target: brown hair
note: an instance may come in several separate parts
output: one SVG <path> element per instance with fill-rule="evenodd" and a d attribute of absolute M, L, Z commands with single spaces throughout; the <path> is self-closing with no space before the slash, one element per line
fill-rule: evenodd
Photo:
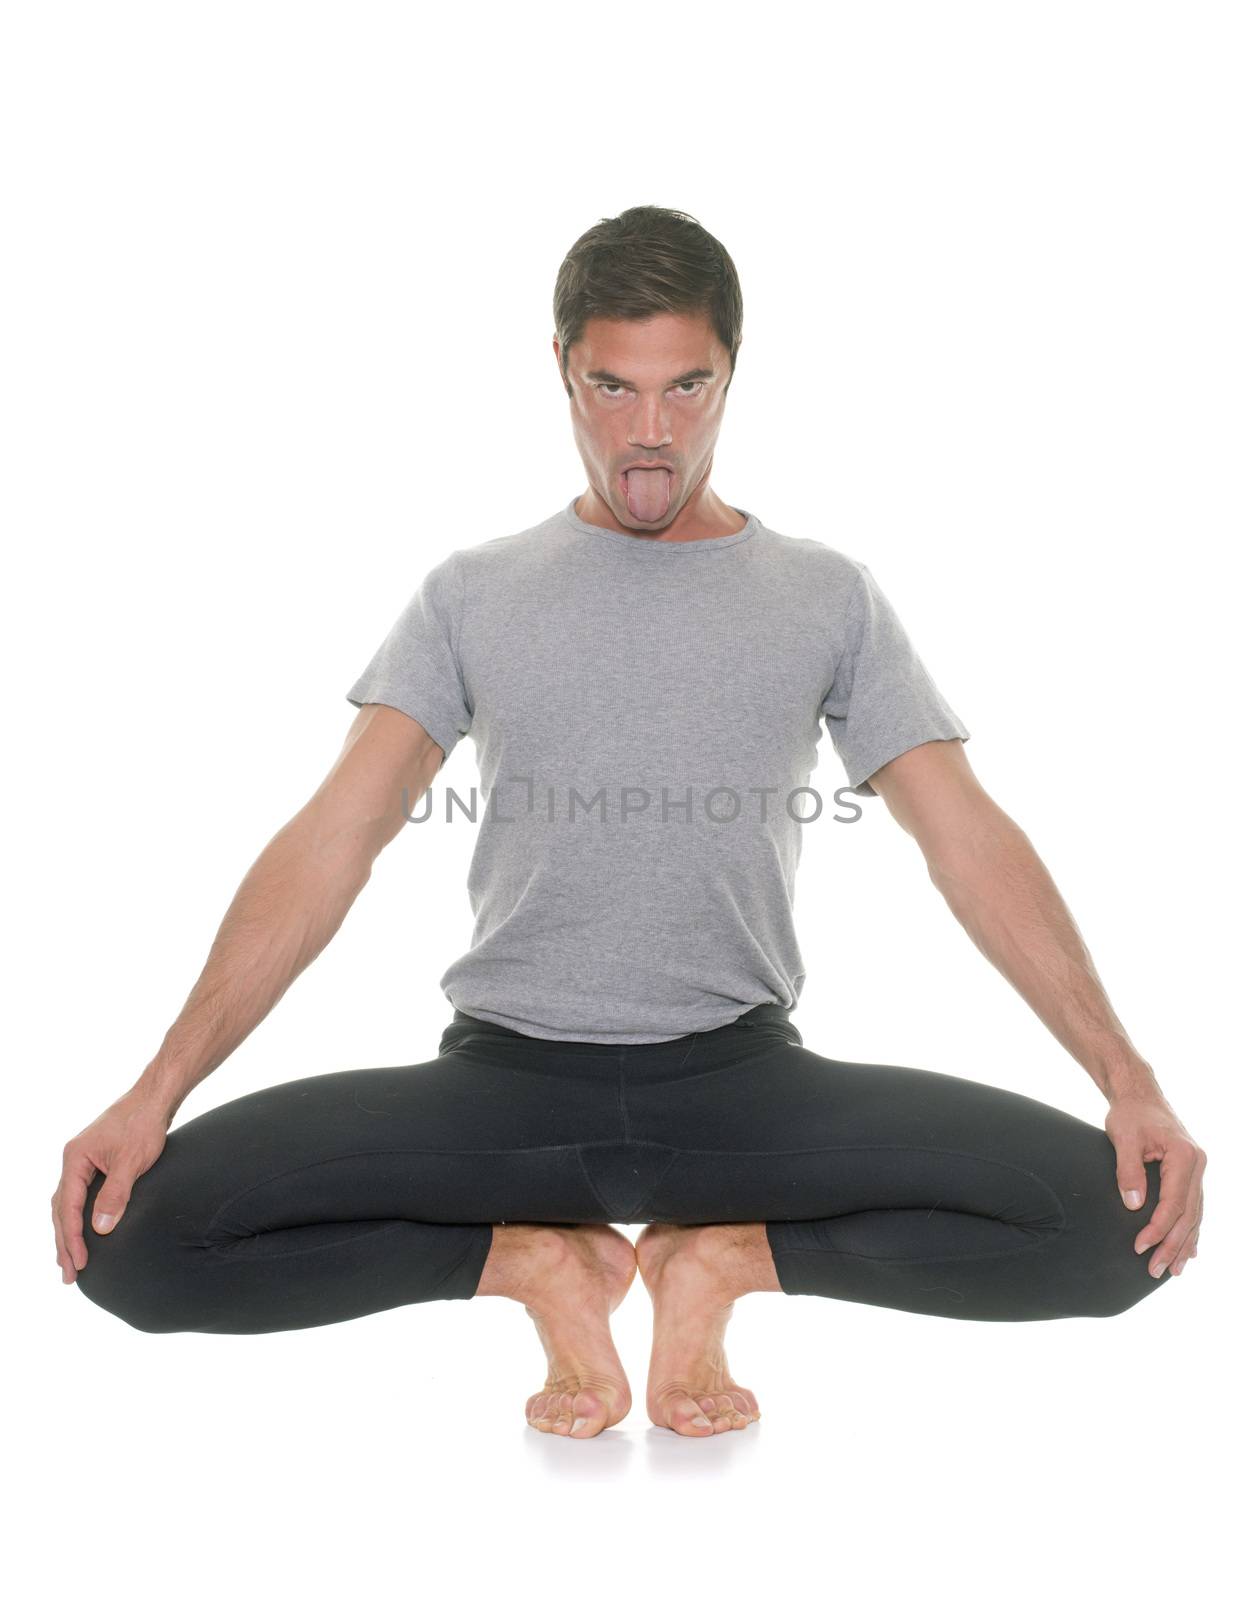
<path fill-rule="evenodd" d="M 655 206 L 633 206 L 614 218 L 603 218 L 580 237 L 568 252 L 559 269 L 553 300 L 555 335 L 560 343 L 562 375 L 569 395 L 573 392 L 567 374 L 568 351 L 582 337 L 587 320 L 598 317 L 640 320 L 661 313 L 704 312 L 728 352 L 733 373 L 742 334 L 742 299 L 736 268 L 724 246 L 687 213 Z"/>

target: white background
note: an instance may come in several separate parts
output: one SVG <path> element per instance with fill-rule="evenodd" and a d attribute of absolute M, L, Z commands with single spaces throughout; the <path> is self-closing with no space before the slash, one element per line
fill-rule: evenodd
<path fill-rule="evenodd" d="M 169 3 L 7 7 L 2 27 L 3 389 L 10 1017 L 7 1197 L 11 1553 L 33 1563 L 25 1592 L 376 1595 L 520 1584 L 605 1593 L 752 1593 L 769 1584 L 859 1593 L 1231 1592 L 1250 1395 L 1235 1357 L 1247 1340 L 1250 1135 L 1248 642 L 1252 408 L 1251 39 L 1245 6 L 1094 3 L 628 8 Z M 784 533 L 822 539 L 871 565 L 970 737 L 975 773 L 1036 843 L 1082 930 L 1119 1015 L 1210 1160 L 1201 1250 L 1183 1276 L 1119 1319 L 978 1325 L 814 1298 L 748 1297 L 728 1330 L 732 1371 L 759 1394 L 762 1423 L 703 1442 L 651 1427 L 643 1409 L 650 1305 L 638 1282 L 613 1322 L 637 1401 L 622 1425 L 589 1445 L 536 1434 L 522 1419 L 544 1361 L 523 1308 L 500 1299 L 422 1305 L 327 1328 L 260 1338 L 142 1335 L 61 1284 L 48 1212 L 63 1143 L 136 1078 L 184 999 L 242 873 L 330 767 L 353 713 L 343 696 L 423 573 L 448 551 L 535 524 L 585 487 L 551 350 L 553 280 L 565 250 L 591 223 L 640 202 L 686 209 L 728 246 L 746 297 L 745 335 L 712 477 L 717 493 Z M 810 1047 L 846 1059 L 930 1066 L 1022 1090 L 1101 1125 L 1104 1098 L 949 916 L 912 842 L 874 799 L 858 826 L 808 825 L 796 903 L 809 984 L 796 1018 Z M 470 826 L 401 832 L 329 950 L 179 1113 L 179 1122 L 250 1089 L 313 1073 L 426 1059 L 450 1013 L 436 979 L 469 940 Z M 468 739 L 436 784 L 477 782 Z M 825 735 L 816 786 L 844 781 Z"/>

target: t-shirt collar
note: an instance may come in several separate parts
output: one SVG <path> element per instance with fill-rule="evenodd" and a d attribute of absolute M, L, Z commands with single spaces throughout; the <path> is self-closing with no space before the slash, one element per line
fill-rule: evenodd
<path fill-rule="evenodd" d="M 663 540 L 648 534 L 627 533 L 589 523 L 577 515 L 574 509 L 579 497 L 575 496 L 564 506 L 563 515 L 570 526 L 581 532 L 613 543 L 613 547 L 621 548 L 633 555 L 644 552 L 653 557 L 666 557 L 725 549 L 752 539 L 762 525 L 755 515 L 737 507 L 731 508 L 747 519 L 745 527 L 731 534 L 714 537 L 684 540 Z"/>

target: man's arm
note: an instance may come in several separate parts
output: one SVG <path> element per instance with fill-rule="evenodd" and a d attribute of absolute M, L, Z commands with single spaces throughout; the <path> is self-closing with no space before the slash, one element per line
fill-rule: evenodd
<path fill-rule="evenodd" d="M 264 1018 L 295 979 L 327 945 L 370 876 L 375 857 L 398 832 L 443 763 L 445 752 L 416 720 L 389 705 L 363 704 L 330 772 L 303 808 L 272 838 L 244 878 L 223 919 L 200 976 L 158 1050 L 135 1084 L 64 1147 L 61 1179 L 52 1198 L 52 1218 L 62 1282 L 70 1285 L 87 1263 L 83 1211 L 88 1188 L 97 1171 L 107 1175 L 95 1201 L 94 1227 L 101 1233 L 112 1231 L 126 1210 L 135 1181 L 161 1156 L 171 1119 L 192 1088 L 217 1067 Z"/>
<path fill-rule="evenodd" d="M 333 767 L 310 799 L 270 840 L 246 875 L 225 914 L 201 974 L 136 1087 L 173 1115 L 188 1093 L 234 1051 L 331 940 L 369 878 L 375 858 L 404 826 L 403 789 L 411 811 L 444 761 L 444 752 L 413 718 L 389 706 L 369 704 L 359 709 Z"/>
<path fill-rule="evenodd" d="M 981 787 L 958 740 L 923 743 L 880 768 L 869 780 L 899 825 L 915 839 L 925 859 L 930 878 L 978 948 L 1023 997 L 1046 1026 L 1094 1080 L 1109 1101 L 1121 1093 L 1158 1093 L 1151 1065 L 1138 1053 L 1112 1008 L 1076 924 L 1027 836 Z"/>
<path fill-rule="evenodd" d="M 974 776 L 960 740 L 935 740 L 919 745 L 884 765 L 869 780 L 899 825 L 915 839 L 926 861 L 929 876 L 977 947 L 1017 990 L 1052 1033 L 1090 1075 L 1111 1105 L 1105 1124 L 1117 1152 L 1117 1181 L 1127 1205 L 1136 1210 L 1145 1202 L 1145 1160 L 1161 1161 L 1161 1201 L 1134 1244 L 1139 1251 L 1159 1245 L 1148 1266 L 1157 1277 L 1166 1265 L 1179 1272 L 1196 1248 L 1205 1157 L 1172 1112 L 1149 1064 L 1135 1048 L 1114 1011 L 1078 929 L 1047 870 L 1022 829 L 993 801 Z"/>

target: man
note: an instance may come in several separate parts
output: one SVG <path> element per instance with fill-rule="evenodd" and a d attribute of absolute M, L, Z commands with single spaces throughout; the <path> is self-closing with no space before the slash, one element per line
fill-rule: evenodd
<path fill-rule="evenodd" d="M 816 540 L 781 535 L 713 493 L 712 459 L 740 341 L 740 286 L 726 250 L 686 214 L 639 206 L 589 229 L 563 261 L 555 295 L 555 352 L 589 486 L 537 526 L 458 550 L 432 568 L 347 696 L 359 711 L 327 780 L 266 848 L 238 890 L 190 999 L 136 1085 L 68 1146 L 52 1213 L 63 1277 L 145 1331 L 265 1332 L 309 1326 L 430 1299 L 505 1295 L 527 1306 L 551 1365 L 526 1414 L 539 1430 L 589 1439 L 627 1414 L 631 1393 L 608 1326 L 638 1267 L 656 1308 L 646 1407 L 653 1422 L 694 1438 L 746 1426 L 760 1414 L 755 1394 L 730 1376 L 722 1338 L 735 1299 L 748 1291 L 819 1294 L 937 1315 L 1003 1320 L 1123 1312 L 1196 1253 L 1204 1159 L 1113 1014 L 1080 936 L 1027 838 L 976 782 L 962 747 L 969 734 L 930 678 L 868 567 Z M 791 918 L 800 811 L 824 721 L 857 795 L 880 798 L 921 849 L 931 879 L 969 934 L 1108 1097 L 1105 1131 L 1013 1092 L 922 1069 L 832 1061 L 806 1048 L 791 1016 L 806 977 Z M 166 1133 L 185 1096 L 235 1048 L 325 945 L 458 741 L 471 732 L 488 795 L 469 876 L 475 938 L 440 981 L 455 1010 L 434 1059 L 415 1066 L 321 1074 L 246 1095 Z M 611 1220 L 648 1222 L 634 1247 Z"/>

